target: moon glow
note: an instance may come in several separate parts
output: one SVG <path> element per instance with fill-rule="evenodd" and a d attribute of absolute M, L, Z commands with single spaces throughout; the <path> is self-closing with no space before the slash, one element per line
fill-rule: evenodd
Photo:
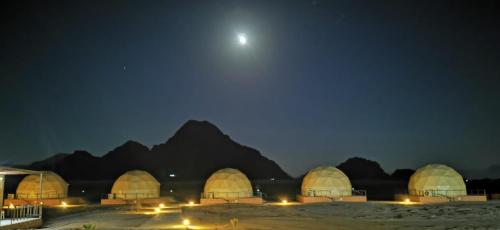
<path fill-rule="evenodd" d="M 247 35 L 243 33 L 239 33 L 237 36 L 238 43 L 243 46 L 247 44 L 248 43 L 247 36 Z"/>

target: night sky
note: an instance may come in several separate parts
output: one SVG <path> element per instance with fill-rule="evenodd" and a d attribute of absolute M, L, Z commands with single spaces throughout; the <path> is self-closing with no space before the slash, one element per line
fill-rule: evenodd
<path fill-rule="evenodd" d="M 297 175 L 318 164 L 337 164 L 355 155 L 378 161 L 389 173 L 396 168 L 416 167 L 433 162 L 446 163 L 456 168 L 481 169 L 500 162 L 500 8 L 498 2 L 422 1 L 234 1 L 16 1 L 0 3 L 0 164 L 26 163 L 59 153 L 82 149 L 99 156 L 130 139 L 152 146 L 166 141 L 188 119 L 209 120 L 238 142 L 258 149 L 293 175 Z M 249 43 L 244 46 L 238 44 L 237 33 L 246 33 Z"/>

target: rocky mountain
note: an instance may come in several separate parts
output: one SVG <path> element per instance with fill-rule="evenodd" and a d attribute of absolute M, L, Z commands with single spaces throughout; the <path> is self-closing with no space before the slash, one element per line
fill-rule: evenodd
<path fill-rule="evenodd" d="M 358 157 L 353 157 L 338 165 L 337 168 L 341 170 L 352 180 L 363 180 L 384 179 L 389 179 L 390 176 L 385 172 L 377 162 Z"/>
<path fill-rule="evenodd" d="M 410 177 L 412 176 L 415 171 L 416 170 L 410 169 L 397 169 L 391 174 L 391 178 L 395 180 L 405 181 L 409 181 Z"/>
<path fill-rule="evenodd" d="M 134 169 L 140 169 L 148 171 L 160 180 L 170 179 L 181 180 L 205 180 L 210 174 L 219 169 L 227 167 L 238 168 L 251 179 L 266 179 L 270 178 L 285 179 L 291 178 L 279 165 L 265 157 L 258 151 L 252 148 L 238 144 L 214 125 L 206 121 L 189 120 L 173 136 L 164 143 L 155 146 L 151 149 L 135 141 L 128 141 L 101 157 L 97 157 L 85 151 L 76 151 L 71 154 L 58 154 L 52 157 L 30 164 L 27 168 L 38 170 L 50 170 L 60 174 L 67 180 L 113 180 L 126 171 Z"/>
<path fill-rule="evenodd" d="M 474 179 L 496 178 L 500 178 L 500 165 L 498 164 L 494 164 L 484 169 L 457 169 L 458 172 L 462 174 L 465 178 Z"/>

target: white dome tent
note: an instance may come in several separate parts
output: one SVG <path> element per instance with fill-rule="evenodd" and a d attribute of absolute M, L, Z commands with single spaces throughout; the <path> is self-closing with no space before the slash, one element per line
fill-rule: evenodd
<path fill-rule="evenodd" d="M 206 182 L 204 188 L 204 197 L 209 198 L 223 198 L 227 199 L 238 198 L 245 198 L 253 196 L 253 191 L 252 186 L 248 178 L 240 171 L 236 169 L 228 168 L 218 170 L 218 171 L 212 174 Z"/>
<path fill-rule="evenodd" d="M 467 195 L 466 186 L 462 177 L 459 173 L 450 167 L 440 164 L 429 164 L 425 166 L 418 169 L 410 178 L 408 186 L 409 193 L 413 195 L 428 196 L 443 196 L 450 197 L 462 195 Z"/>
<path fill-rule="evenodd" d="M 34 174 L 24 177 L 17 187 L 16 192 L 16 197 L 19 199 L 35 199 L 39 198 L 46 199 L 58 199 L 67 198 L 68 194 L 68 188 L 69 184 L 61 177 L 57 174 L 53 172 L 49 171 L 43 171 L 42 182 L 42 193 L 40 197 L 40 175 L 34 175 Z"/>
<path fill-rule="evenodd" d="M 226 168 L 217 171 L 208 178 L 205 184 L 204 189 L 200 203 L 205 204 L 226 203 L 230 202 L 239 203 L 246 203 L 259 204 L 263 202 L 261 197 L 255 197 L 253 194 L 253 189 L 250 181 L 247 176 L 237 169 L 230 168 Z"/>
<path fill-rule="evenodd" d="M 324 196 L 331 197 L 352 196 L 352 187 L 349 178 L 340 170 L 335 167 L 330 166 L 324 167 L 320 166 L 310 170 L 304 178 L 301 187 L 301 194 L 304 196 Z"/>
<path fill-rule="evenodd" d="M 486 197 L 485 194 L 478 194 L 470 196 L 467 193 L 466 185 L 462 176 L 457 171 L 450 167 L 442 164 L 428 164 L 416 170 L 414 174 L 410 178 L 408 185 L 408 190 L 409 196 L 412 201 L 427 203 L 455 201 L 486 201 Z"/>
<path fill-rule="evenodd" d="M 319 166 L 309 171 L 303 179 L 301 187 L 301 194 L 297 196 L 298 201 L 302 203 L 311 203 L 326 202 L 339 201 L 362 202 L 366 202 L 366 191 L 360 191 L 354 190 L 347 175 L 337 168 L 332 166 Z M 353 192 L 355 192 L 355 196 L 353 196 Z"/>

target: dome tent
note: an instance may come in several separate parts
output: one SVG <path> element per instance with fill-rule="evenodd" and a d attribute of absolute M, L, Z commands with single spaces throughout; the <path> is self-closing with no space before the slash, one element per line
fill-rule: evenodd
<path fill-rule="evenodd" d="M 301 187 L 301 192 L 302 196 L 312 197 L 319 196 L 331 197 L 348 196 L 352 196 L 352 187 L 349 178 L 340 170 L 335 167 L 329 166 L 325 167 L 321 166 L 310 170 L 304 178 Z"/>
<path fill-rule="evenodd" d="M 252 186 L 248 178 L 240 171 L 236 169 L 229 168 L 225 168 L 217 171 L 210 176 L 206 182 L 204 188 L 204 192 L 203 196 L 206 198 L 221 198 L 226 199 L 247 198 L 253 196 L 253 191 Z"/>
<path fill-rule="evenodd" d="M 425 166 L 418 169 L 410 178 L 408 186 L 409 193 L 412 195 L 425 196 L 441 196 L 450 197 L 467 195 L 466 186 L 461 175 L 456 171 L 450 167 L 440 164 L 430 164 Z"/>
<path fill-rule="evenodd" d="M 68 190 L 68 183 L 56 173 L 49 171 L 43 171 L 42 182 L 42 199 L 50 199 L 67 198 Z M 40 175 L 28 175 L 22 179 L 17 188 L 16 192 L 16 196 L 21 199 L 28 199 L 39 198 L 40 192 Z"/>
<path fill-rule="evenodd" d="M 132 170 L 125 173 L 118 178 L 114 183 L 111 190 L 111 193 L 114 194 L 115 198 L 122 199 L 153 198 L 158 198 L 160 195 L 160 184 L 152 175 L 145 171 L 139 170 Z"/>

